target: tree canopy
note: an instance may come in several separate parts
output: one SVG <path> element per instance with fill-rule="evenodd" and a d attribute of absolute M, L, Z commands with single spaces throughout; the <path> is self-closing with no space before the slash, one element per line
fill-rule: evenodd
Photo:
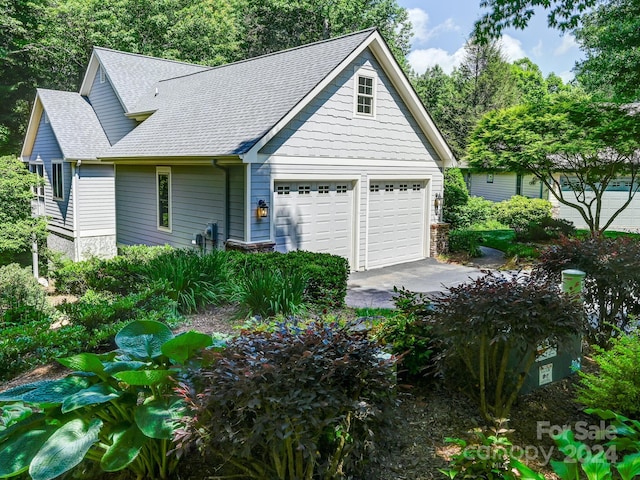
<path fill-rule="evenodd" d="M 15 157 L 9 156 L 0 157 L 0 265 L 6 263 L 12 256 L 30 250 L 35 236 L 42 241 L 45 235 L 45 222 L 43 218 L 31 218 L 32 186 L 37 185 L 39 181 L 37 176 L 29 172 L 21 161 Z"/>
<path fill-rule="evenodd" d="M 578 79 L 584 87 L 603 98 L 621 102 L 640 101 L 640 3 L 636 0 L 612 0 L 600 4 L 591 12 L 582 16 L 580 25 L 574 32 L 581 49 L 586 55 L 586 59 L 576 65 Z"/>
<path fill-rule="evenodd" d="M 100 46 L 135 53 L 214 66 L 341 35 L 371 27 L 378 27 L 401 64 L 406 65 L 411 29 L 406 10 L 398 5 L 395 0 L 74 0 L 0 0 L 0 63 L 0 96 L 0 154 L 16 154 L 22 141 L 36 87 L 70 90 L 78 90 L 93 46 Z"/>
<path fill-rule="evenodd" d="M 600 235 L 629 204 L 638 190 L 638 175 L 640 171 L 640 115 L 618 105 L 596 102 L 589 96 L 573 92 L 549 96 L 546 101 L 535 104 L 526 104 L 490 112 L 479 122 L 471 137 L 468 160 L 472 167 L 488 170 L 504 170 L 514 172 L 527 172 L 536 176 L 561 203 L 577 210 L 588 225 L 593 235 Z M 610 217 L 604 222 L 601 218 L 604 192 L 613 181 L 620 178 L 631 179 L 625 203 Z"/>

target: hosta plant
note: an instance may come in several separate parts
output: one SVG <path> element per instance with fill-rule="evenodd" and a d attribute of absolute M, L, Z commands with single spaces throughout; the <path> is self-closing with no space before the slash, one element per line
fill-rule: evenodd
<path fill-rule="evenodd" d="M 118 350 L 104 354 L 85 353 L 57 360 L 74 371 L 62 379 L 36 382 L 0 393 L 0 478 L 7 478 L 28 472 L 33 480 L 49 480 L 68 472 L 85 460 L 97 462 L 103 471 L 111 472 L 128 469 L 139 478 L 168 478 L 178 462 L 176 456 L 168 456 L 175 428 L 174 420 L 183 415 L 183 402 L 174 393 L 175 379 L 184 365 L 197 362 L 198 352 L 212 344 L 211 336 L 195 332 L 189 332 L 176 336 L 163 323 L 145 320 L 132 322 L 119 331 L 115 339 Z"/>

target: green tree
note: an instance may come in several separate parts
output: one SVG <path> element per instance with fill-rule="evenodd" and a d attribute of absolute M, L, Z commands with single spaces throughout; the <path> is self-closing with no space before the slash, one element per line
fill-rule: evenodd
<path fill-rule="evenodd" d="M 34 55 L 41 32 L 38 26 L 43 6 L 47 0 L 0 0 L 0 100 L 0 155 L 18 154 L 26 127 L 27 119 L 30 112 L 30 99 L 33 95 L 33 90 L 37 83 L 37 75 L 34 66 Z"/>
<path fill-rule="evenodd" d="M 395 0 L 247 0 L 244 9 L 245 50 L 247 58 L 334 37 L 371 27 L 377 27 L 385 38 L 398 61 L 406 66 L 405 58 L 410 48 L 411 27 L 406 9 L 399 6 Z"/>
<path fill-rule="evenodd" d="M 636 101 L 640 100 L 640 3 L 636 0 L 612 0 L 602 3 L 591 12 L 582 16 L 580 25 L 575 31 L 576 39 L 587 58 L 576 65 L 577 77 L 587 90 L 594 92 L 603 98 L 621 102 Z"/>
<path fill-rule="evenodd" d="M 457 93 L 452 107 L 453 119 L 449 142 L 454 153 L 459 158 L 465 157 L 469 137 L 482 115 L 493 110 L 510 106 L 516 103 L 518 96 L 515 79 L 510 65 L 506 60 L 498 42 L 492 42 L 485 44 L 480 44 L 472 40 L 467 42 L 465 49 L 465 56 L 462 64 L 452 72 L 452 79 Z"/>
<path fill-rule="evenodd" d="M 637 180 L 640 169 L 640 116 L 616 104 L 594 102 L 591 97 L 581 94 L 556 94 L 543 103 L 522 105 L 488 113 L 479 123 L 471 138 L 468 161 L 472 167 L 496 170 L 502 169 L 513 172 L 527 172 L 536 176 L 561 203 L 577 210 L 588 226 L 593 236 L 599 236 L 631 202 L 640 186 Z M 611 182 L 621 177 L 630 178 L 631 182 L 625 202 L 605 222 L 601 219 L 604 193 Z"/>
<path fill-rule="evenodd" d="M 534 15 L 536 8 L 544 8 L 547 12 L 548 26 L 558 28 L 562 31 L 569 31 L 577 26 L 584 11 L 596 5 L 599 0 L 480 0 L 480 6 L 489 10 L 475 24 L 474 33 L 480 41 L 499 38 L 504 30 L 512 26 L 519 30 L 527 27 L 529 22 Z"/>
<path fill-rule="evenodd" d="M 10 263 L 13 256 L 30 250 L 34 237 L 42 243 L 46 234 L 46 224 L 44 218 L 32 218 L 31 213 L 31 201 L 33 197 L 32 186 L 36 185 L 39 181 L 37 176 L 29 172 L 20 160 L 12 156 L 2 156 L 0 160 L 0 265 Z"/>
<path fill-rule="evenodd" d="M 515 61 L 512 65 L 512 72 L 515 78 L 519 99 L 519 103 L 535 103 L 543 100 L 548 93 L 548 87 L 546 82 L 539 67 L 528 58 L 524 58 Z"/>

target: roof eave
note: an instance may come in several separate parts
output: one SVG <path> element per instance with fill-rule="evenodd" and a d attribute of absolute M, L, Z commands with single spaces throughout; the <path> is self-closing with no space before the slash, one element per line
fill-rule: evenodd
<path fill-rule="evenodd" d="M 20 156 L 23 161 L 28 161 L 31 155 L 35 141 L 41 116 L 44 110 L 38 91 L 36 91 L 36 98 L 33 105 L 21 152 Z"/>

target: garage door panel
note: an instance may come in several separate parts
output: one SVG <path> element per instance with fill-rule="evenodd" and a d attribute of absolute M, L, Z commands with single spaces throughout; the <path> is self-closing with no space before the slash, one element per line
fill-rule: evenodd
<path fill-rule="evenodd" d="M 353 189 L 350 182 L 338 182 L 322 181 L 318 182 L 276 182 L 274 201 L 276 208 L 276 250 L 283 252 L 298 249 L 340 255 L 350 260 L 352 256 Z M 291 193 L 289 195 L 277 194 L 287 190 Z"/>
<path fill-rule="evenodd" d="M 372 268 L 420 259 L 425 257 L 425 227 L 426 223 L 424 193 L 424 182 L 379 180 L 371 182 L 369 190 L 369 205 L 367 243 L 367 268 Z"/>

